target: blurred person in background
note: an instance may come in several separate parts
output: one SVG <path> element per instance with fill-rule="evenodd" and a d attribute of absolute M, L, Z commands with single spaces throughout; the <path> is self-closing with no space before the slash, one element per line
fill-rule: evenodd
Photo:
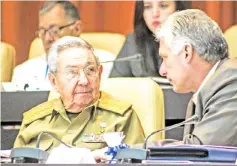
<path fill-rule="evenodd" d="M 36 84 L 40 83 L 42 87 L 45 85 L 47 90 L 51 88 L 48 78 L 48 70 L 47 57 L 48 51 L 53 43 L 59 39 L 64 36 L 74 36 L 79 37 L 83 30 L 83 25 L 76 7 L 69 1 L 47 1 L 42 6 L 39 11 L 39 28 L 36 32 L 36 35 L 42 40 L 45 52 L 42 56 L 29 60 L 20 65 L 15 68 L 14 73 L 12 78 L 12 82 L 18 84 L 23 84 L 28 83 L 30 88 Z M 96 49 L 95 53 L 101 61 L 108 60 L 114 60 L 116 56 L 109 52 L 104 50 L 100 50 Z M 112 67 L 112 64 L 103 64 L 104 69 L 104 73 L 101 78 L 106 78 L 108 77 Z"/>
<path fill-rule="evenodd" d="M 117 59 L 132 56 L 137 54 L 141 54 L 142 58 L 136 60 L 123 62 L 115 62 L 111 74 L 110 72 L 110 77 L 139 77 L 160 76 L 159 74 L 160 58 L 157 56 L 159 51 L 159 43 L 155 39 L 155 31 L 157 27 L 161 24 L 173 13 L 178 10 L 183 10 L 190 7 L 190 2 L 186 1 L 169 1 L 155 0 L 157 1 L 151 0 L 145 0 L 141 1 L 136 1 L 135 7 L 134 26 L 134 32 L 128 35 L 124 44 L 117 58 Z"/>

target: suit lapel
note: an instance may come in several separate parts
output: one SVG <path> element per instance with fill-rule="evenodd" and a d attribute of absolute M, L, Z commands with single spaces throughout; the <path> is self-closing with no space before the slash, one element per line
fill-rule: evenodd
<path fill-rule="evenodd" d="M 185 117 L 186 120 L 191 117 L 195 114 L 195 105 L 191 97 L 191 100 L 189 102 L 187 107 L 186 118 Z M 189 125 L 185 125 L 184 130 L 184 136 L 188 134 L 191 134 L 193 130 L 194 126 L 195 125 L 193 125 L 187 124 Z"/>

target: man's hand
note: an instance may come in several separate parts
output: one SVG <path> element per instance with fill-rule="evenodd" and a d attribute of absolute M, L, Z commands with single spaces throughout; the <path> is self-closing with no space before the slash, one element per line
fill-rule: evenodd
<path fill-rule="evenodd" d="M 109 156 L 104 155 L 106 154 L 105 153 L 108 149 L 108 147 L 104 147 L 106 148 L 99 149 L 92 151 L 92 153 L 94 157 L 94 158 L 98 164 L 99 163 L 105 162 L 111 159 L 107 157 Z"/>

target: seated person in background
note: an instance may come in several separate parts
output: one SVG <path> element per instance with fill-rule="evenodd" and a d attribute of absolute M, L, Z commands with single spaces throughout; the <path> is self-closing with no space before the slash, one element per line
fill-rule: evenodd
<path fill-rule="evenodd" d="M 30 89 L 33 83 L 34 84 L 38 82 L 45 83 L 48 90 L 51 88 L 48 78 L 48 69 L 47 58 L 49 49 L 54 42 L 60 38 L 64 36 L 74 36 L 79 37 L 82 31 L 82 23 L 80 19 L 79 12 L 77 12 L 77 8 L 69 1 L 46 1 L 39 11 L 39 28 L 37 32 L 38 37 L 42 39 L 43 45 L 45 50 L 45 54 L 37 58 L 27 61 L 20 65 L 15 68 L 14 73 L 11 81 L 17 84 L 24 83 L 28 83 Z M 103 50 L 95 50 L 95 54 L 99 59 L 106 60 L 104 59 L 110 60 L 114 60 L 116 56 L 107 51 Z M 103 72 L 102 78 L 107 78 L 112 68 L 112 63 L 103 64 L 104 70 L 104 74 Z"/>
<path fill-rule="evenodd" d="M 160 43 L 159 55 L 163 60 L 160 69 L 160 74 L 168 79 L 173 86 L 173 90 L 178 93 L 184 93 L 193 92 L 194 94 L 188 106 L 187 110 L 186 119 L 196 115 L 199 117 L 199 121 L 194 125 L 185 125 L 183 142 L 174 142 L 171 140 L 165 140 L 156 142 L 156 145 L 166 145 L 166 143 L 181 144 L 213 145 L 230 146 L 237 146 L 237 63 L 237 59 L 228 59 L 228 45 L 219 26 L 202 11 L 193 9 L 177 12 L 170 16 L 166 22 L 157 31 L 157 37 Z"/>
<path fill-rule="evenodd" d="M 57 40 L 52 46 L 48 54 L 49 75 L 49 79 L 52 86 L 60 95 L 60 97 L 48 102 L 43 103 L 27 112 L 23 114 L 23 119 L 20 131 L 14 143 L 14 147 L 21 147 L 25 146 L 30 147 L 35 147 L 37 138 L 40 133 L 46 131 L 51 133 L 67 144 L 76 147 L 85 147 L 92 150 L 105 147 L 106 143 L 100 140 L 103 133 L 110 132 L 123 132 L 125 136 L 124 142 L 130 144 L 140 143 L 144 141 L 144 133 L 137 115 L 130 104 L 120 101 L 106 93 L 99 90 L 101 78 L 102 70 L 103 69 L 95 55 L 91 46 L 83 40 L 77 37 L 71 37 L 67 36 Z M 59 146 L 59 143 L 52 138 L 46 135 L 42 137 L 40 144 L 40 148 L 49 152 L 54 147 Z M 89 142 L 92 137 L 95 142 Z"/>
<path fill-rule="evenodd" d="M 150 0 L 145 0 L 143 1 L 136 1 L 135 5 L 134 28 L 134 33 L 129 34 L 122 49 L 117 57 L 117 59 L 121 58 L 128 57 L 138 54 L 142 54 L 142 59 L 135 60 L 131 61 L 121 62 L 115 62 L 113 68 L 111 72 L 110 77 L 139 77 L 160 76 L 158 71 L 159 71 L 160 58 L 158 56 L 159 43 L 155 39 L 155 30 L 157 26 L 165 21 L 169 15 L 173 13 L 177 10 L 183 10 L 189 6 L 190 2 L 178 1 L 164 1 L 158 0 L 154 1 Z"/>

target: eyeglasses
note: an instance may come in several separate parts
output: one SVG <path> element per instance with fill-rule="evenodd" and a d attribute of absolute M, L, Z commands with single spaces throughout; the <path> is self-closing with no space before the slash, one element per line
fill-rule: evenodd
<path fill-rule="evenodd" d="M 85 68 L 78 70 L 79 69 L 70 69 L 66 71 L 62 72 L 64 71 L 61 72 L 64 73 L 66 78 L 69 79 L 73 79 L 77 77 L 78 79 L 80 76 L 80 71 L 83 70 L 83 71 L 87 78 L 94 78 L 98 76 L 98 67 L 95 65 L 88 65 L 90 66 L 86 66 Z M 62 71 L 57 71 L 60 72 Z"/>
<path fill-rule="evenodd" d="M 60 26 L 54 26 L 47 29 L 43 28 L 40 28 L 40 29 L 36 31 L 35 35 L 40 38 L 44 38 L 47 32 L 52 36 L 57 37 L 60 35 L 61 30 L 65 28 L 74 24 L 76 22 L 73 22 L 66 25 Z"/>

